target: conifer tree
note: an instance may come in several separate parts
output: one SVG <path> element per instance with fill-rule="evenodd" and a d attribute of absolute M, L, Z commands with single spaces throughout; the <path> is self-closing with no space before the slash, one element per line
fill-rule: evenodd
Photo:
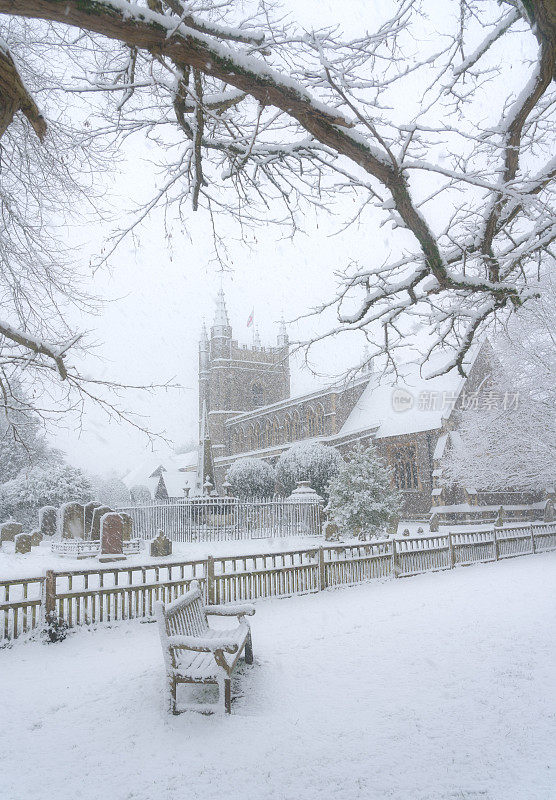
<path fill-rule="evenodd" d="M 402 502 L 401 494 L 392 484 L 392 470 L 378 454 L 373 445 L 365 449 L 360 447 L 350 453 L 337 474 L 328 485 L 329 499 L 327 510 L 331 519 L 343 530 L 363 539 L 377 537 L 400 513 Z"/>

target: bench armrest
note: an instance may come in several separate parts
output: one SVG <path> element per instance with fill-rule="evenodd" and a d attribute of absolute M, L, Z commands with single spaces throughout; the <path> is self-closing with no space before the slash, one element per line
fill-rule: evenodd
<path fill-rule="evenodd" d="M 241 617 L 246 615 L 251 616 L 255 614 L 255 607 L 251 604 L 231 605 L 220 605 L 204 606 L 205 613 L 208 615 L 225 616 L 234 616 Z"/>
<path fill-rule="evenodd" d="M 235 653 L 238 649 L 238 643 L 224 636 L 220 637 L 209 638 L 181 635 L 168 636 L 168 643 L 171 648 L 189 650 L 201 652 L 209 652 L 222 651 L 228 653 Z"/>

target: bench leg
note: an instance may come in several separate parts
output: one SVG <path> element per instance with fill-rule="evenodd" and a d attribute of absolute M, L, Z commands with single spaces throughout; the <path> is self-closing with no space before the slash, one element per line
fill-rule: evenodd
<path fill-rule="evenodd" d="M 177 701 L 176 698 L 176 681 L 173 677 L 169 682 L 169 709 L 172 714 L 178 714 L 176 706 Z"/>
<path fill-rule="evenodd" d="M 251 632 L 250 631 L 246 639 L 244 656 L 245 658 L 245 663 L 249 664 L 253 664 L 253 652 Z"/>
<path fill-rule="evenodd" d="M 224 691 L 224 709 L 226 714 L 231 714 L 231 678 L 225 678 L 223 687 Z"/>

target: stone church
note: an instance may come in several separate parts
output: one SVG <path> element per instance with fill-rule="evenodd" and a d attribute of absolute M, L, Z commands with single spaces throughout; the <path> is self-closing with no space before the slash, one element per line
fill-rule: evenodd
<path fill-rule="evenodd" d="M 368 367 L 348 382 L 295 397 L 290 394 L 289 344 L 285 326 L 281 324 L 275 346 L 261 346 L 257 335 L 252 346 L 240 345 L 233 335 L 227 312 L 223 290 L 218 295 L 214 323 L 208 332 L 204 328 L 199 346 L 199 415 L 201 430 L 196 493 L 202 493 L 208 465 L 216 483 L 216 491 L 221 495 L 227 469 L 238 457 L 251 456 L 275 463 L 281 453 L 293 443 L 301 441 L 319 441 L 345 452 L 360 442 L 364 446 L 372 442 L 393 469 L 393 481 L 404 494 L 406 515 L 418 517 L 428 514 L 432 507 L 448 508 L 507 503 L 513 498 L 480 497 L 473 487 L 464 487 L 450 494 L 440 486 L 441 460 L 446 448 L 453 444 L 457 435 L 457 410 L 487 381 L 492 362 L 492 351 L 487 341 L 476 349 L 467 366 L 468 377 L 464 379 L 455 372 L 429 380 L 422 379 L 416 364 L 402 365 L 395 380 L 388 380 Z"/>

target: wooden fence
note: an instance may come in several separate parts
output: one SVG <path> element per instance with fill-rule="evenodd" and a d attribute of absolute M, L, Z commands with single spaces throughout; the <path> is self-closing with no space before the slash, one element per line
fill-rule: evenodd
<path fill-rule="evenodd" d="M 321 534 L 321 505 L 317 502 L 292 502 L 285 499 L 239 501 L 235 498 L 218 498 L 203 497 L 189 499 L 176 503 L 161 503 L 121 508 L 117 509 L 132 516 L 134 535 L 146 539 L 153 539 L 161 529 L 172 541 L 185 542 L 195 542 L 317 535 Z"/>
<path fill-rule="evenodd" d="M 415 538 L 338 544 L 273 553 L 211 557 L 201 560 L 167 562 L 140 566 L 119 566 L 67 571 L 47 571 L 46 577 L 23 578 L 0 582 L 5 594 L 0 610 L 4 617 L 0 641 L 14 639 L 42 624 L 43 613 L 53 612 L 70 627 L 152 616 L 154 600 L 169 601 L 187 590 L 192 580 L 200 581 L 207 604 L 253 600 L 269 597 L 281 597 L 320 591 L 329 587 L 351 585 L 377 578 L 404 577 L 428 571 L 450 569 L 456 566 L 497 560 L 556 549 L 556 523 L 536 523 L 531 525 L 469 533 L 445 533 Z"/>

